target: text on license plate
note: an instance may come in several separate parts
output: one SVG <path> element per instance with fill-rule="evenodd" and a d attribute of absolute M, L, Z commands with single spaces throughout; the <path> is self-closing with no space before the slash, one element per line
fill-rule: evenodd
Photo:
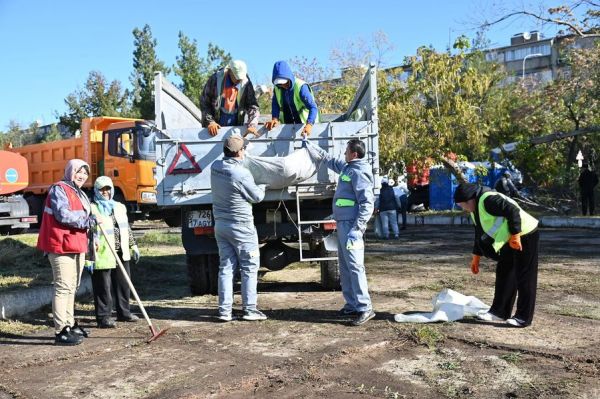
<path fill-rule="evenodd" d="M 212 210 L 196 210 L 188 212 L 188 228 L 205 227 L 213 227 L 212 216 Z"/>

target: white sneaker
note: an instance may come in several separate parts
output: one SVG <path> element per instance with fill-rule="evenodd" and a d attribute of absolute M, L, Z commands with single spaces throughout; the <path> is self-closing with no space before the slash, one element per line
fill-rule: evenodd
<path fill-rule="evenodd" d="M 522 320 L 514 317 L 507 320 L 506 319 L 506 323 L 514 327 L 518 327 L 523 328 L 521 327 L 526 327 L 525 323 L 526 322 Z"/>
<path fill-rule="evenodd" d="M 266 320 L 267 316 L 263 313 L 260 311 L 256 309 L 249 309 L 244 311 L 244 315 L 242 317 L 243 320 L 250 321 L 257 321 Z"/>
<path fill-rule="evenodd" d="M 498 322 L 503 321 L 501 322 L 507 321 L 489 312 L 483 312 L 485 313 L 481 313 L 477 314 L 476 318 L 483 321 L 492 322 Z"/>
<path fill-rule="evenodd" d="M 233 320 L 234 319 L 231 313 L 227 314 L 219 314 L 217 317 L 218 320 L 225 322 L 229 322 Z"/>

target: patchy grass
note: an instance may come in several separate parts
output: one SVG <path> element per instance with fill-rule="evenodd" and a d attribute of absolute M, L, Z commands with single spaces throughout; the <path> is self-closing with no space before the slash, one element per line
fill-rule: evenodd
<path fill-rule="evenodd" d="M 431 349 L 435 349 L 438 343 L 442 342 L 446 338 L 441 331 L 437 327 L 426 325 L 428 326 L 421 326 L 417 327 L 412 330 L 411 336 L 414 342 L 420 345 L 424 345 Z"/>
<path fill-rule="evenodd" d="M 142 246 L 149 247 L 156 245 L 165 246 L 175 246 L 183 248 L 181 237 L 181 235 L 179 232 L 175 233 L 170 233 L 151 231 L 146 233 L 141 237 L 137 239 L 138 243 L 138 246 Z"/>
<path fill-rule="evenodd" d="M 37 234 L 24 234 L 22 235 L 7 237 L 0 237 L 0 291 L 5 292 L 17 289 L 26 288 L 37 285 L 49 284 L 52 280 L 52 271 L 47 259 L 43 255 L 43 253 L 35 248 L 37 241 Z"/>
<path fill-rule="evenodd" d="M 505 354 L 500 356 L 500 359 L 502 359 L 509 363 L 516 364 L 522 361 L 522 354 L 519 352 L 510 352 L 512 353 Z"/>
<path fill-rule="evenodd" d="M 40 325 L 32 324 L 26 322 L 9 320 L 5 321 L 0 320 L 0 334 L 11 335 L 22 335 L 30 333 L 41 330 L 47 329 L 48 327 L 44 325 Z"/>

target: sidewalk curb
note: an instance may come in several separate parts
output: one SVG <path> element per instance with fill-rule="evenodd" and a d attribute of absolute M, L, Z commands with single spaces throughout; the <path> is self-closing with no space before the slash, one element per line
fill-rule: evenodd
<path fill-rule="evenodd" d="M 546 227 L 600 229 L 600 218 L 594 217 L 574 217 L 552 216 L 543 216 L 539 218 L 539 227 Z M 407 218 L 407 223 L 414 225 L 472 225 L 471 217 L 465 214 L 452 216 L 446 215 L 412 215 Z"/>
<path fill-rule="evenodd" d="M 36 310 L 44 306 L 52 303 L 53 290 L 53 286 L 51 285 L 30 288 L 7 293 L 5 294 L 0 294 L 0 319 L 5 320 L 15 316 L 19 316 Z M 76 295 L 78 297 L 92 293 L 92 288 L 91 279 L 89 275 L 83 274 L 80 286 Z"/>

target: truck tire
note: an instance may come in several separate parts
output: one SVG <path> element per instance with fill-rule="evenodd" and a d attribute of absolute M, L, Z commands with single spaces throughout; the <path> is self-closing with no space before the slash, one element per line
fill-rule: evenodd
<path fill-rule="evenodd" d="M 36 228 L 40 228 L 41 224 L 43 213 L 45 197 L 37 195 L 30 195 L 25 198 L 29 208 L 29 214 L 37 216 L 38 223 L 32 224 L 31 223 L 31 227 Z"/>
<path fill-rule="evenodd" d="M 182 225 L 182 219 L 181 210 L 177 210 L 175 211 L 170 213 L 164 216 L 163 221 L 170 227 L 181 227 Z"/>
<path fill-rule="evenodd" d="M 339 291 L 341 289 L 339 268 L 339 264 L 337 258 L 336 260 L 320 261 L 321 279 L 321 284 L 325 290 Z M 324 244 L 320 243 L 317 251 L 318 257 L 330 257 L 337 256 L 337 252 L 333 251 L 326 251 Z"/>
<path fill-rule="evenodd" d="M 217 254 L 211 254 L 209 255 L 187 255 L 186 258 L 190 288 L 192 295 L 218 295 L 218 280 L 219 258 Z"/>

